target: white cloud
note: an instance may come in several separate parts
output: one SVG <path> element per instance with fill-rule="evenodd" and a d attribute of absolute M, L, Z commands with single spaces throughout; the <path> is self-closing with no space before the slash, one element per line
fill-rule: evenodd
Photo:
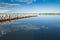
<path fill-rule="evenodd" d="M 21 6 L 21 4 L 17 4 L 7 3 L 1 2 L 0 5 L 0 7 L 14 7 Z M 37 0 L 8 0 L 6 1 L 16 2 L 20 2 L 24 3 L 31 4 Z"/>
<path fill-rule="evenodd" d="M 21 2 L 26 2 L 28 4 L 32 4 L 30 3 L 37 1 L 35 0 L 18 0 Z"/>
<path fill-rule="evenodd" d="M 37 1 L 35 0 L 9 0 L 12 2 L 16 1 L 17 2 L 24 2 L 28 4 L 32 4 L 30 3 Z"/>
<path fill-rule="evenodd" d="M 21 4 L 17 4 L 5 3 L 0 3 L 0 7 L 14 7 L 21 6 Z"/>
<path fill-rule="evenodd" d="M 0 7 L 0 9 L 2 8 L 6 8 L 4 7 Z"/>
<path fill-rule="evenodd" d="M 60 2 L 60 0 L 55 1 L 58 2 Z"/>
<path fill-rule="evenodd" d="M 9 11 L 10 10 L 0 10 L 0 13 L 5 13 Z"/>
<path fill-rule="evenodd" d="M 11 6 L 17 6 L 21 4 L 19 4 L 8 4 Z"/>

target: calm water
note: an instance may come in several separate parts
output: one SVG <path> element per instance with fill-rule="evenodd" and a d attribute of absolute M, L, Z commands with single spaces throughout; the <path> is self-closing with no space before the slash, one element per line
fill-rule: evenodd
<path fill-rule="evenodd" d="M 58 15 L 52 16 L 54 15 L 50 16 L 52 15 L 48 16 L 50 15 L 39 15 L 38 17 L 28 18 L 17 20 L 15 21 L 3 22 L 0 23 L 0 40 L 60 40 L 60 16 Z"/>

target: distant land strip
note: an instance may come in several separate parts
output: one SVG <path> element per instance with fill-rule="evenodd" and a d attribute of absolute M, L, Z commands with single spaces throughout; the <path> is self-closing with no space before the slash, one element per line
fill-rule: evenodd
<path fill-rule="evenodd" d="M 39 15 L 60 15 L 60 13 L 39 13 Z"/>

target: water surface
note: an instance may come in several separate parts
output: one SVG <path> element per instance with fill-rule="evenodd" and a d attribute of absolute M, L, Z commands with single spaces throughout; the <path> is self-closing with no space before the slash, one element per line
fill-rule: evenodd
<path fill-rule="evenodd" d="M 37 17 L 29 18 L 16 20 L 14 21 L 0 22 L 0 40 L 60 40 L 60 16 L 58 15 L 40 15 Z"/>

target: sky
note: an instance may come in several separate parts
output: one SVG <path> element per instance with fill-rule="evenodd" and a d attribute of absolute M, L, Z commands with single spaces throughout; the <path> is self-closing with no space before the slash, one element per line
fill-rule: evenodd
<path fill-rule="evenodd" d="M 0 13 L 60 13 L 60 0 L 0 0 Z"/>

